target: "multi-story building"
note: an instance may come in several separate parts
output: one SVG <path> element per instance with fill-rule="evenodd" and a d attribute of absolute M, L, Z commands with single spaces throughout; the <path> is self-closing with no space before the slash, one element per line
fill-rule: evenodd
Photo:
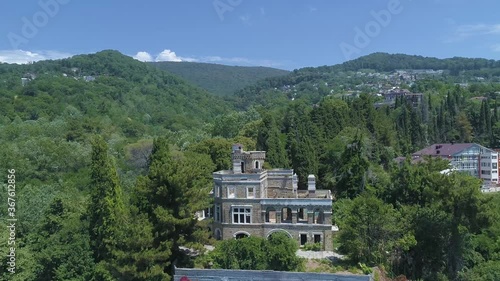
<path fill-rule="evenodd" d="M 412 154 L 414 160 L 419 160 L 424 156 L 439 157 L 449 160 L 453 170 L 466 172 L 473 176 L 483 179 L 486 184 L 490 183 L 494 184 L 498 184 L 498 152 L 474 143 L 448 143 L 444 144 L 435 144 Z"/>
<path fill-rule="evenodd" d="M 265 157 L 265 151 L 244 151 L 242 144 L 234 144 L 232 150 L 232 169 L 213 172 L 214 186 L 213 194 L 214 200 L 213 222 L 212 229 L 215 239 L 231 239 L 252 236 L 267 237 L 276 232 L 282 231 L 302 245 L 309 243 L 320 243 L 323 250 L 332 250 L 332 225 L 331 221 L 332 209 L 332 197 L 329 190 L 316 190 L 314 174 L 308 176 L 308 190 L 297 190 L 298 182 L 297 177 L 291 169 L 277 169 L 267 170 L 263 168 Z"/>

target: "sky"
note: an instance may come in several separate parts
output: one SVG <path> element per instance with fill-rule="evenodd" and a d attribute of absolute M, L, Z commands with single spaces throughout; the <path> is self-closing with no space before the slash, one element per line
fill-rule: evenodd
<path fill-rule="evenodd" d="M 500 1 L 496 0 L 259 0 L 147 0 L 140 1 L 121 0 L 2 0 L 0 6 L 0 62 L 15 63 L 24 63 L 46 59 L 56 59 L 112 49 L 142 61 L 189 61 L 248 66 L 266 66 L 290 70 L 312 66 L 333 65 L 375 52 L 400 53 L 443 58 L 456 57 L 477 57 L 500 60 Z"/>

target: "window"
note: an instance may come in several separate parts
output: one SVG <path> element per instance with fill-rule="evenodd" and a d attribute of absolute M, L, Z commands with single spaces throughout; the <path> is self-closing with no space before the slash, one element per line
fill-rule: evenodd
<path fill-rule="evenodd" d="M 307 234 L 300 234 L 300 245 L 302 246 L 306 244 L 307 242 Z"/>
<path fill-rule="evenodd" d="M 306 222 L 307 224 L 308 218 L 307 209 L 305 208 L 299 208 L 298 211 L 298 218 L 299 222 Z"/>
<path fill-rule="evenodd" d="M 221 209 L 220 204 L 216 204 L 215 207 L 215 221 L 217 222 L 221 222 Z"/>
<path fill-rule="evenodd" d="M 247 207 L 233 207 L 232 211 L 233 215 L 233 223 L 236 224 L 248 224 L 252 223 L 251 220 L 252 215 L 251 212 L 251 208 Z"/>
<path fill-rule="evenodd" d="M 490 158 L 493 159 L 497 159 L 497 157 L 498 156 L 494 155 Z"/>
<path fill-rule="evenodd" d="M 313 223 L 316 224 L 323 224 L 324 216 L 324 215 L 323 211 L 322 211 L 318 209 L 317 208 L 314 212 Z"/>
<path fill-rule="evenodd" d="M 241 239 L 249 237 L 249 235 L 245 233 L 238 233 L 235 235 L 235 239 Z"/>
<path fill-rule="evenodd" d="M 314 234 L 314 243 L 321 243 L 321 234 Z"/>
<path fill-rule="evenodd" d="M 245 163 L 243 162 L 241 162 L 241 169 L 242 173 L 245 173 Z"/>
<path fill-rule="evenodd" d="M 221 191 L 220 186 L 215 185 L 214 188 L 214 190 L 215 196 L 219 198 L 221 195 Z"/>
<path fill-rule="evenodd" d="M 247 187 L 247 198 L 251 198 L 251 199 L 255 198 L 255 191 L 254 187 Z"/>
<path fill-rule="evenodd" d="M 493 169 L 497 169 L 497 167 L 498 163 L 492 163 L 492 167 Z"/>
<path fill-rule="evenodd" d="M 227 198 L 235 198 L 235 187 L 233 186 L 229 186 L 228 189 L 228 193 L 227 191 L 228 195 Z"/>
<path fill-rule="evenodd" d="M 255 161 L 255 169 L 259 169 L 260 168 L 260 164 L 259 161 Z"/>
<path fill-rule="evenodd" d="M 271 223 L 276 223 L 276 210 L 273 208 L 268 208 L 266 212 L 266 222 Z"/>
<path fill-rule="evenodd" d="M 289 208 L 282 208 L 281 215 L 281 222 L 284 223 L 292 223 L 292 210 Z"/>

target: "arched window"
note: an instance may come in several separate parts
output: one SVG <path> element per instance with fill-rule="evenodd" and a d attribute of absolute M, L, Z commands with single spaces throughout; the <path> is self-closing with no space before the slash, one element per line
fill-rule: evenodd
<path fill-rule="evenodd" d="M 260 169 L 260 162 L 259 161 L 255 161 L 255 169 Z"/>
<path fill-rule="evenodd" d="M 234 234 L 234 238 L 236 239 L 240 239 L 250 237 L 250 234 L 248 232 L 240 231 L 241 232 L 237 232 Z"/>
<path fill-rule="evenodd" d="M 287 231 L 283 229 L 274 229 L 270 231 L 269 231 L 266 236 L 267 236 L 267 240 L 268 239 L 273 235 L 277 233 L 282 233 L 286 234 L 289 238 L 293 238 L 293 236 Z"/>

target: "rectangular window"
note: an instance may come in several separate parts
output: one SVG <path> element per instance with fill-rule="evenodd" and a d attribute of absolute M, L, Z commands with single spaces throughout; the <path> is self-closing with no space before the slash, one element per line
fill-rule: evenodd
<path fill-rule="evenodd" d="M 255 198 L 255 192 L 254 187 L 247 187 L 247 198 L 251 198 L 251 199 Z"/>
<path fill-rule="evenodd" d="M 301 222 L 307 222 L 308 220 L 308 216 L 307 209 L 305 208 L 299 208 L 298 211 L 298 221 Z"/>
<path fill-rule="evenodd" d="M 217 222 L 221 222 L 221 208 L 220 204 L 216 204 L 215 207 L 215 221 Z"/>
<path fill-rule="evenodd" d="M 497 157 L 498 156 L 494 155 L 490 158 L 495 159 L 497 159 Z"/>
<path fill-rule="evenodd" d="M 214 188 L 214 192 L 216 197 L 219 198 L 221 197 L 221 190 L 220 186 L 215 185 Z"/>
<path fill-rule="evenodd" d="M 321 235 L 319 234 L 314 234 L 314 243 L 321 243 Z"/>
<path fill-rule="evenodd" d="M 229 186 L 227 189 L 228 196 L 226 197 L 229 198 L 235 198 L 235 187 L 233 186 Z"/>
<path fill-rule="evenodd" d="M 232 211 L 233 215 L 233 223 L 236 224 L 248 224 L 252 223 L 252 217 L 251 208 L 245 207 L 233 207 Z"/>
<path fill-rule="evenodd" d="M 497 167 L 498 163 L 492 163 L 492 167 L 493 169 L 497 169 Z"/>
<path fill-rule="evenodd" d="M 307 242 L 307 234 L 300 234 L 300 245 L 302 246 L 306 244 Z"/>

